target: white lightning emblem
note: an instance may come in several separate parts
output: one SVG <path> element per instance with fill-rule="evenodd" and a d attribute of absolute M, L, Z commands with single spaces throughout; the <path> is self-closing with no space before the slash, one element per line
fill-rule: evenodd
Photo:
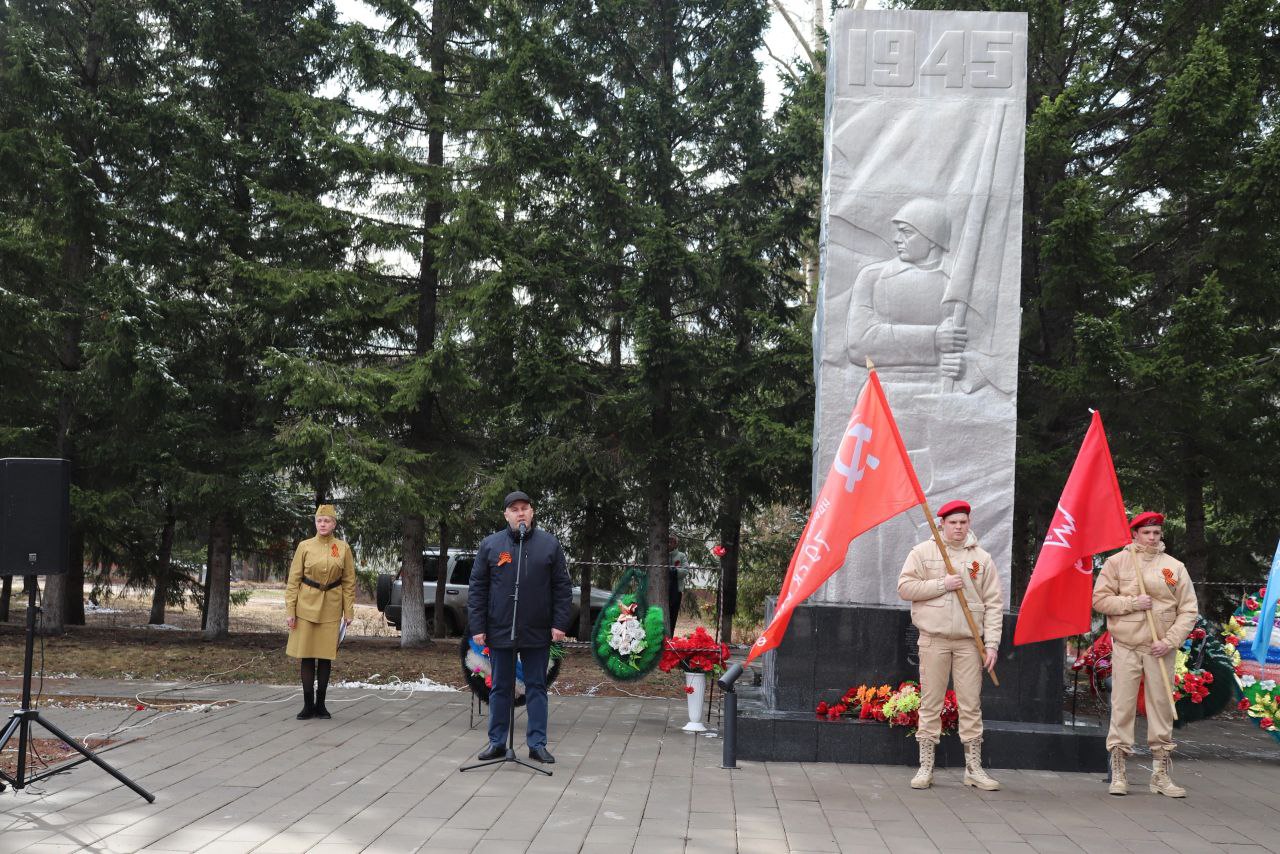
<path fill-rule="evenodd" d="M 1051 527 L 1049 536 L 1044 543 L 1045 547 L 1052 546 L 1066 548 L 1071 547 L 1068 537 L 1076 533 L 1076 524 L 1074 518 L 1059 504 L 1057 509 L 1063 520 L 1065 520 L 1063 524 Z"/>

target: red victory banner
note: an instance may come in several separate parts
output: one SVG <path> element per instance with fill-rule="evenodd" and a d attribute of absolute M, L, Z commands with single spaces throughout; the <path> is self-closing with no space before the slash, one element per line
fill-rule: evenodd
<path fill-rule="evenodd" d="M 1122 547 L 1131 541 L 1125 509 L 1100 415 L 1094 411 L 1091 423 L 1065 486 L 1036 563 L 1016 623 L 1014 641 L 1017 645 L 1087 633 L 1091 629 L 1092 559 L 1095 554 Z"/>
<path fill-rule="evenodd" d="M 844 436 L 794 552 L 781 589 L 773 618 L 750 650 L 748 662 L 779 645 L 795 608 L 821 586 L 844 562 L 848 545 L 854 538 L 903 511 L 926 502 L 875 371 L 873 369 L 855 405 Z"/>

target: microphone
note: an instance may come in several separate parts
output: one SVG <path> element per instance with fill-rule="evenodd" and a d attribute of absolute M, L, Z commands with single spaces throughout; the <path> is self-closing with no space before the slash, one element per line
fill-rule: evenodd
<path fill-rule="evenodd" d="M 525 522 L 520 522 L 518 530 L 519 530 L 520 538 L 523 539 L 527 536 L 527 526 Z"/>

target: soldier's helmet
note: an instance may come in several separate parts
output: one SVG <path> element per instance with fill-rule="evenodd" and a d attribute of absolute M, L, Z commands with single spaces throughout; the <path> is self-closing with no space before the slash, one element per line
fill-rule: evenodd
<path fill-rule="evenodd" d="M 924 198 L 919 198 L 907 202 L 892 218 L 892 222 L 910 225 L 929 240 L 945 250 L 949 250 L 951 228 L 948 215 L 944 206 L 935 200 Z"/>

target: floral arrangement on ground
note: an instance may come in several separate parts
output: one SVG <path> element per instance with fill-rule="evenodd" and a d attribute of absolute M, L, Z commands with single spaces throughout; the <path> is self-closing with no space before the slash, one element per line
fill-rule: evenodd
<path fill-rule="evenodd" d="M 1242 603 L 1233 614 L 1233 618 L 1241 627 L 1240 640 L 1247 650 L 1251 649 L 1256 631 L 1262 617 L 1261 609 L 1266 597 L 1266 588 L 1264 585 L 1255 593 L 1244 597 Z M 1276 613 L 1270 617 L 1277 628 L 1273 629 L 1272 642 L 1266 651 L 1265 662 L 1273 665 L 1280 664 L 1280 643 L 1277 639 L 1280 635 L 1280 604 L 1277 604 Z M 1246 657 L 1253 659 L 1253 653 L 1249 651 Z"/>
<path fill-rule="evenodd" d="M 1178 715 L 1177 726 L 1214 716 L 1234 703 L 1238 696 L 1235 679 L 1244 671 L 1237 647 L 1242 629 L 1234 619 L 1217 629 L 1201 615 L 1196 621 L 1183 647 L 1176 652 L 1174 694 Z M 1071 668 L 1085 673 L 1092 694 L 1097 696 L 1107 689 L 1107 683 L 1111 675 L 1113 643 L 1109 632 L 1104 631 L 1076 659 Z M 1138 700 L 1139 713 L 1145 714 L 1145 684 Z"/>
<path fill-rule="evenodd" d="M 1259 727 L 1280 743 L 1280 696 L 1278 696 L 1276 679 L 1267 677 L 1265 665 L 1261 666 L 1262 678 L 1244 672 L 1237 647 L 1244 638 L 1246 623 L 1236 615 L 1229 620 L 1225 633 L 1236 657 L 1238 682 L 1241 696 L 1237 704 L 1238 709 L 1257 722 Z"/>
<path fill-rule="evenodd" d="M 723 672 L 725 663 L 729 660 L 730 652 L 727 644 L 719 643 L 701 626 L 697 626 L 692 633 L 682 637 L 673 637 L 666 640 L 663 645 L 663 653 L 658 666 L 664 673 L 677 668 L 689 673 L 705 673 L 717 675 Z"/>
<path fill-rule="evenodd" d="M 492 668 L 488 647 L 480 645 L 471 638 L 464 638 L 460 646 L 463 674 L 468 686 L 474 695 L 483 702 L 488 702 L 492 683 Z M 558 675 L 564 655 L 564 646 L 559 643 L 551 643 L 546 682 L 549 687 Z M 525 704 L 525 686 L 522 662 L 517 661 L 514 702 L 517 706 Z"/>
<path fill-rule="evenodd" d="M 1235 680 L 1241 671 L 1240 657 L 1235 645 L 1238 639 L 1232 631 L 1229 622 L 1219 633 L 1202 615 L 1198 617 L 1182 649 L 1176 651 L 1174 694 L 1178 715 L 1177 726 L 1214 716 L 1232 705 L 1238 696 Z"/>
<path fill-rule="evenodd" d="M 833 721 L 846 717 L 855 719 L 875 721 L 908 728 L 908 735 L 913 734 L 918 726 L 921 697 L 918 683 L 910 679 L 901 683 L 895 691 L 889 684 L 874 686 L 863 684 L 849 690 L 835 703 L 820 702 L 814 711 L 818 717 Z M 958 727 L 958 705 L 954 691 L 948 690 L 945 695 L 941 716 L 941 728 L 943 733 L 953 733 Z"/>

